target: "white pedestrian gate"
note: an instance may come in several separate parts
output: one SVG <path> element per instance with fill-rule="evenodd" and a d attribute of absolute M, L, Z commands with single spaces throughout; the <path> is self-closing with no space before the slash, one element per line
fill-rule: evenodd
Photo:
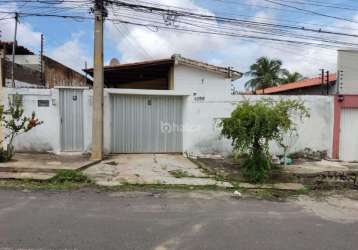
<path fill-rule="evenodd" d="M 111 153 L 170 153 L 182 152 L 182 97 L 177 96 L 119 95 L 111 95 Z"/>
<path fill-rule="evenodd" d="M 340 133 L 339 159 L 345 161 L 358 161 L 358 109 L 354 108 L 345 108 L 341 110 Z"/>
<path fill-rule="evenodd" d="M 60 89 L 60 108 L 61 130 L 61 150 L 64 151 L 75 152 L 79 152 L 83 151 L 84 146 L 83 121 L 83 90 L 79 89 Z"/>

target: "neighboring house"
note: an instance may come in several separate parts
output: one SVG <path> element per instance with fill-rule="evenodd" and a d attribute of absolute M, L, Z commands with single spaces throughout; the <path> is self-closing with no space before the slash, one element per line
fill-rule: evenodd
<path fill-rule="evenodd" d="M 220 75 L 227 79 L 235 80 L 241 77 L 242 73 L 231 69 L 230 67 L 221 67 L 212 65 L 183 57 L 177 54 L 167 59 L 155 60 L 105 66 L 104 69 L 104 82 L 106 87 L 111 88 L 145 89 L 170 90 L 181 88 L 181 85 L 174 86 L 175 77 L 177 66 L 186 66 L 190 68 L 199 70 L 203 72 L 213 73 L 217 75 Z M 85 72 L 93 76 L 93 69 L 86 69 Z M 207 75 L 202 73 L 203 74 L 202 85 L 206 79 Z"/>
<path fill-rule="evenodd" d="M 37 87 L 52 88 L 56 86 L 86 86 L 92 84 L 91 80 L 87 79 L 84 75 L 54 60 L 47 56 L 43 55 L 41 60 L 41 55 L 36 55 L 25 47 L 17 45 L 15 51 L 15 58 L 14 73 L 16 87 Z M 12 83 L 12 42 L 0 42 L 0 53 L 5 59 L 2 66 L 4 70 L 4 74 L 3 78 L 6 86 L 11 87 Z"/>
<path fill-rule="evenodd" d="M 279 86 L 262 89 L 256 91 L 256 94 L 267 95 L 358 95 L 358 50 L 338 50 L 337 57 L 337 73 L 328 75 L 329 83 L 327 86 L 327 77 L 325 74 L 322 85 L 322 78 L 318 77 L 305 79 L 296 82 L 284 84 Z"/>
<path fill-rule="evenodd" d="M 295 82 L 283 84 L 275 87 L 271 87 L 263 89 L 256 90 L 256 94 L 273 95 L 333 95 L 337 94 L 339 90 L 336 81 L 336 74 L 329 74 L 329 83 L 327 86 L 326 75 L 322 85 L 322 77 L 309 78 L 305 79 Z"/>

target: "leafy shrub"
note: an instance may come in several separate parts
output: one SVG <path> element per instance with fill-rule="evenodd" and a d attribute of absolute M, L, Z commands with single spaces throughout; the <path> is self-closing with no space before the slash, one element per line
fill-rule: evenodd
<path fill-rule="evenodd" d="M 50 180 L 54 183 L 92 183 L 92 180 L 81 172 L 80 171 L 70 170 L 62 170 L 60 171 Z"/>
<path fill-rule="evenodd" d="M 38 120 L 34 111 L 30 117 L 24 116 L 24 110 L 22 104 L 21 97 L 17 94 L 13 96 L 13 99 L 9 98 L 9 109 L 4 109 L 3 105 L 0 110 L 1 124 L 3 127 L 7 129 L 8 133 L 4 139 L 6 140 L 8 139 L 7 149 L 5 151 L 0 145 L 0 162 L 9 161 L 13 156 L 15 152 L 15 149 L 13 145 L 13 142 L 16 136 L 29 131 L 35 127 L 43 123 L 43 122 Z M 0 141 L 1 143 L 4 141 Z"/>
<path fill-rule="evenodd" d="M 226 118 L 221 121 L 220 125 L 222 129 L 221 131 L 222 135 L 231 140 L 234 150 L 243 153 L 247 153 L 248 157 L 243 164 L 243 174 L 250 182 L 262 182 L 267 176 L 271 168 L 271 156 L 269 152 L 269 141 L 277 141 L 281 146 L 285 134 L 289 131 L 296 131 L 296 125 L 291 117 L 294 115 L 298 116 L 301 120 L 305 117 L 309 117 L 309 113 L 303 102 L 295 100 L 280 100 L 276 102 L 271 99 L 265 99 L 252 103 L 245 101 L 238 105 L 232 113 L 230 118 Z"/>

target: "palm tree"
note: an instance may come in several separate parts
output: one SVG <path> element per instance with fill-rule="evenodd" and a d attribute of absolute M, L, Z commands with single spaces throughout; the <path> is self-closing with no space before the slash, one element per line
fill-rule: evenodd
<path fill-rule="evenodd" d="M 300 73 L 296 72 L 291 73 L 287 70 L 284 70 L 283 73 L 283 78 L 281 82 L 281 84 L 292 83 L 292 82 L 296 82 L 303 79 L 303 77 Z"/>
<path fill-rule="evenodd" d="M 277 86 L 282 81 L 281 77 L 284 69 L 281 69 L 282 63 L 280 60 L 274 59 L 270 59 L 266 57 L 260 57 L 256 62 L 250 66 L 250 71 L 246 72 L 245 74 L 252 77 L 250 80 L 245 83 L 245 88 L 252 88 L 253 90 L 262 89 L 269 87 Z"/>

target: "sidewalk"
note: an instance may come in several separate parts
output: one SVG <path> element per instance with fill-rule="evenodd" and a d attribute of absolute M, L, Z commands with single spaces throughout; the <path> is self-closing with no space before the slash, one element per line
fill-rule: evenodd
<path fill-rule="evenodd" d="M 11 161 L 4 163 L 0 163 L 0 179 L 26 179 L 43 180 L 47 180 L 51 178 L 60 170 L 80 170 L 96 162 L 89 160 L 89 156 L 83 155 L 75 155 L 71 154 L 59 155 L 43 153 L 44 154 L 36 153 L 16 153 L 14 157 Z"/>

